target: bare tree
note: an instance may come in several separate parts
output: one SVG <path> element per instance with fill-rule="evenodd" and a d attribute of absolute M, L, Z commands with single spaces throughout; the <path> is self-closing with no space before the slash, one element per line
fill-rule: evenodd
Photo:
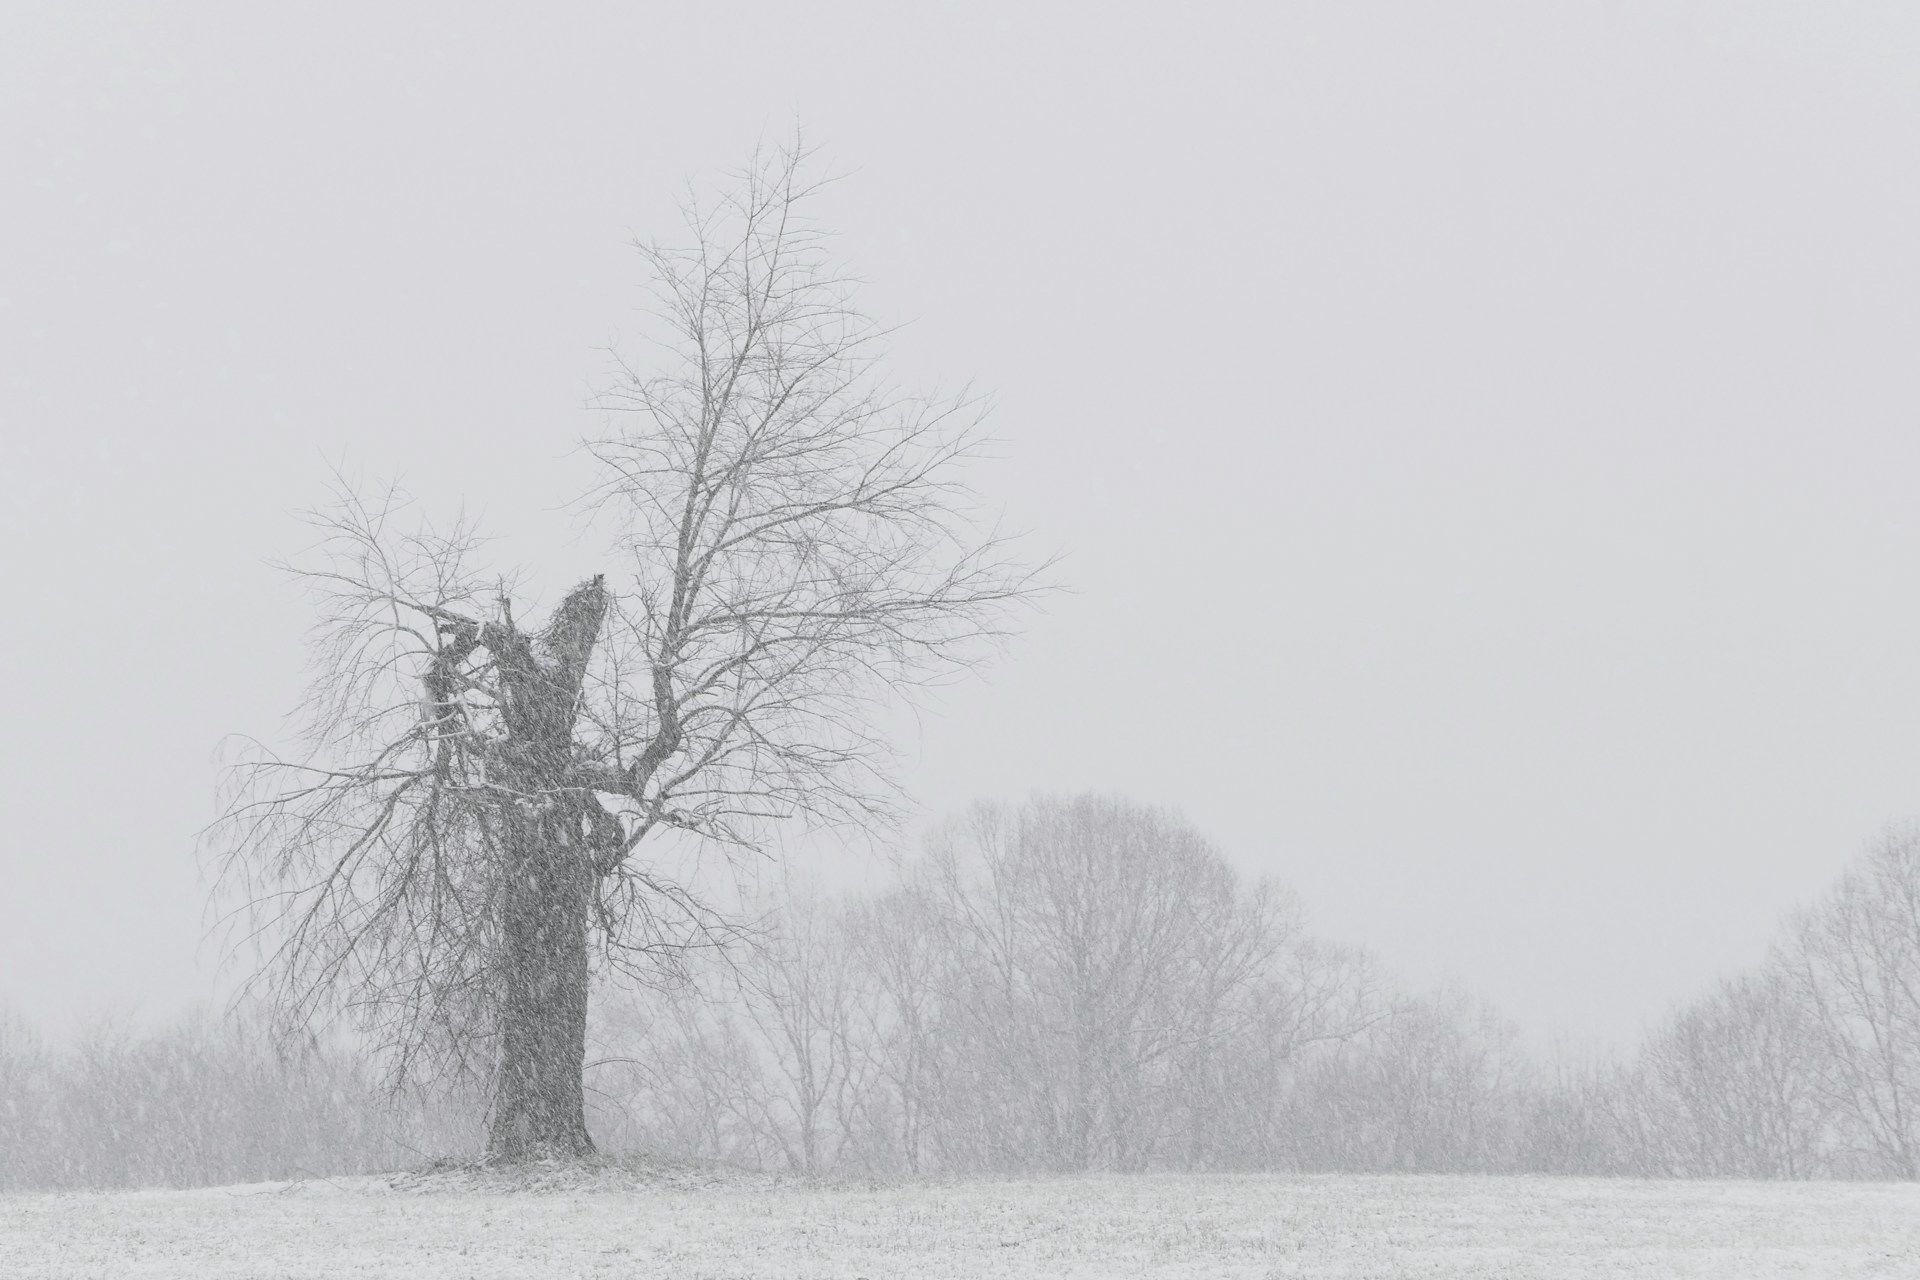
<path fill-rule="evenodd" d="M 1167 1157 L 1169 1108 L 1163 1103 L 1202 1071 L 1196 1063 L 1218 1047 L 1293 929 L 1291 912 L 1270 885 L 1244 890 L 1230 865 L 1204 837 L 1172 813 L 1107 796 L 1036 797 L 1017 808 L 982 804 L 934 834 L 912 889 L 929 904 L 921 914 L 938 929 L 945 960 L 936 976 L 939 1009 L 933 1060 L 916 1068 L 952 1167 L 1131 1168 Z"/>
<path fill-rule="evenodd" d="M 1812 1028 L 1785 971 L 1774 968 L 1725 980 L 1710 994 L 1683 1009 L 1641 1049 L 1641 1062 L 1655 1097 L 1669 1112 L 1663 1129 L 1675 1170 L 1696 1176 L 1808 1178 L 1818 1166 L 1826 1110 L 1816 1085 L 1819 1067 L 1810 1043 Z"/>
<path fill-rule="evenodd" d="M 632 1002 L 606 1002 L 614 1014 L 605 1029 L 618 1073 L 608 1082 L 611 1089 L 627 1084 L 632 1120 L 669 1151 L 812 1172 L 847 1163 L 850 1147 L 872 1133 L 864 1114 L 881 1101 L 877 1058 L 860 1039 L 872 1020 L 860 1006 L 875 1003 L 838 906 L 789 883 L 764 901 L 765 923 L 754 944 L 735 953 L 714 953 L 691 967 L 690 979 L 641 1014 Z"/>
<path fill-rule="evenodd" d="M 1389 985 L 1370 954 L 1357 949 L 1329 944 L 1300 934 L 1295 923 L 1286 947 L 1264 974 L 1240 993 L 1218 1039 L 1190 1049 L 1185 1092 L 1191 1168 L 1301 1168 L 1319 1118 L 1301 1115 L 1302 1084 L 1315 1082 L 1315 1070 L 1329 1058 L 1406 1010 L 1407 1000 Z"/>
<path fill-rule="evenodd" d="M 925 894 L 896 885 L 873 897 L 852 902 L 847 912 L 846 930 L 870 989 L 869 998 L 854 1002 L 860 1021 L 854 1041 L 871 1063 L 871 1090 L 878 1097 L 864 1108 L 869 1119 L 880 1117 L 879 1134 L 865 1153 L 870 1164 L 883 1168 L 897 1167 L 915 1175 L 926 1170 L 933 1043 L 940 1016 L 939 995 L 943 969 L 948 966 L 941 925 Z"/>
<path fill-rule="evenodd" d="M 491 1079 L 490 1158 L 509 1160 L 590 1152 L 581 1087 L 592 963 L 640 973 L 722 924 L 696 885 L 634 855 L 647 837 L 668 832 L 733 849 L 758 849 L 774 821 L 867 822 L 890 815 L 896 796 L 874 711 L 895 693 L 964 671 L 1036 582 L 978 517 L 962 473 L 982 441 L 974 401 L 906 396 L 880 376 L 882 330 L 859 313 L 806 213 L 814 193 L 797 147 L 758 159 L 716 203 L 688 202 L 688 247 L 639 246 L 656 284 L 655 359 L 626 365 L 606 397 L 609 431 L 589 445 L 602 479 L 583 501 L 617 530 L 617 560 L 573 589 L 538 627 L 517 618 L 511 586 L 474 564 L 479 541 L 469 528 L 400 530 L 403 502 L 346 492 L 320 519 L 327 541 L 302 571 L 323 601 L 301 752 L 260 751 L 235 773 L 237 791 L 217 831 L 226 874 L 247 888 L 281 1005 L 296 1025 L 343 1004 L 382 1034 L 401 1080 L 472 1069 Z"/>
<path fill-rule="evenodd" d="M 1390 1016 L 1375 1020 L 1362 1035 L 1334 1044 L 1333 1051 L 1309 1063 L 1293 1103 L 1303 1131 L 1301 1161 L 1306 1168 L 1329 1171 L 1463 1172 L 1498 1169 L 1510 1158 L 1516 1109 L 1513 1096 L 1518 1060 L 1512 1046 L 1515 1032 L 1488 1007 L 1453 990 L 1397 1001 Z"/>
<path fill-rule="evenodd" d="M 1909 1179 L 1920 1177 L 1920 826 L 1891 828 L 1842 879 L 1826 900 L 1797 918 L 1776 960 L 1814 1038 L 1813 1088 L 1836 1122 L 1841 1167 Z"/>

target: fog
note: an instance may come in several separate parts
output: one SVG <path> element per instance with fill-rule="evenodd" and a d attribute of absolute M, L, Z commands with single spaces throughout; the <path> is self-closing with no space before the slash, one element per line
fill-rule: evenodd
<path fill-rule="evenodd" d="M 557 509 L 577 488 L 589 394 L 633 324 L 643 272 L 628 240 L 672 232 L 680 189 L 801 128 L 844 179 L 821 198 L 870 311 L 908 324 L 892 342 L 903 377 L 991 391 L 1000 456 L 978 481 L 1061 567 L 1057 594 L 1000 660 L 903 728 L 907 787 L 927 822 L 979 798 L 1094 789 L 1177 809 L 1247 876 L 1274 875 L 1296 891 L 1316 935 L 1367 947 L 1410 983 L 1455 980 L 1545 1045 L 1561 1038 L 1622 1046 L 1684 999 L 1761 958 L 1782 914 L 1815 898 L 1884 825 L 1920 811 L 1920 605 L 1905 587 L 1920 556 L 1918 331 L 1920 14 L 1905 5 L 1235 5 L 1176 15 L 1164 6 L 597 6 L 551 15 L 496 7 L 27 4 L 0 46 L 0 561 L 6 893 L 0 895 L 0 1001 L 47 1025 L 178 1009 L 216 992 L 194 839 L 216 812 L 216 749 L 225 734 L 277 735 L 300 690 L 309 607 L 267 562 L 299 551 L 332 462 L 405 479 L 428 508 L 484 510 L 502 561 L 540 561 L 545 600 L 598 570 Z M 830 883 L 859 880 L 868 855 L 819 839 L 798 851 Z"/>

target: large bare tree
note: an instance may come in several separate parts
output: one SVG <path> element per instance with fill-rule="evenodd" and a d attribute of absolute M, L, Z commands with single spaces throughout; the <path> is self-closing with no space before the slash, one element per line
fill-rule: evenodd
<path fill-rule="evenodd" d="M 318 554 L 296 567 L 321 595 L 315 668 L 298 752 L 257 748 L 235 773 L 236 792 L 216 832 L 223 871 L 256 909 L 248 918 L 267 952 L 262 972 L 295 1025 L 344 1007 L 381 1036 L 401 1080 L 472 1070 L 491 1082 L 490 1159 L 571 1157 L 589 1152 L 582 1081 L 590 977 L 596 967 L 639 969 L 695 939 L 716 919 L 698 888 L 640 852 L 658 834 L 753 849 L 778 820 L 860 824 L 886 817 L 898 798 L 876 708 L 901 691 L 962 672 L 1036 582 L 977 511 L 963 474 L 981 439 L 975 402 L 901 394 L 881 374 L 883 332 L 857 310 L 807 210 L 815 193 L 798 147 L 758 158 L 715 202 L 690 201 L 684 244 L 639 246 L 656 284 L 653 347 L 646 359 L 623 364 L 605 399 L 607 430 L 589 445 L 600 480 L 582 502 L 615 534 L 610 558 L 535 625 L 515 609 L 515 588 L 479 563 L 474 531 L 407 525 L 403 498 L 344 487 L 318 519 L 326 534 Z"/>

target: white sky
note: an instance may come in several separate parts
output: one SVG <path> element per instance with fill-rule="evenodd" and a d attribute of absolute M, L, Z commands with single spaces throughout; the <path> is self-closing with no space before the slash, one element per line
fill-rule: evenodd
<path fill-rule="evenodd" d="M 986 683 L 954 692 L 914 745 L 913 789 L 935 813 L 975 797 L 1094 786 L 1180 807 L 1248 869 L 1290 881 L 1323 934 L 1369 945 L 1416 981 L 1457 978 L 1537 1037 L 1624 1039 L 1705 982 L 1759 956 L 1779 914 L 1813 897 L 1882 824 L 1920 811 L 1920 358 L 1920 7 L 1898 3 L 1124 4 L 88 5 L 12 0 L 0 39 L 0 630 L 0 999 L 35 1017 L 168 1009 L 209 991 L 192 840 L 214 809 L 214 747 L 228 731 L 273 735 L 299 689 L 304 611 L 264 562 L 298 549 L 329 458 L 404 476 L 431 507 L 489 510 L 507 561 L 539 557 L 560 584 L 595 571 L 547 508 L 568 494 L 585 393 L 639 300 L 629 233 L 666 231 L 680 182 L 733 165 L 798 119 L 849 178 L 825 207 L 880 316 L 916 321 L 897 345 L 904 372 L 994 389 L 1006 458 L 986 481 L 1065 563 L 1072 586 Z"/>

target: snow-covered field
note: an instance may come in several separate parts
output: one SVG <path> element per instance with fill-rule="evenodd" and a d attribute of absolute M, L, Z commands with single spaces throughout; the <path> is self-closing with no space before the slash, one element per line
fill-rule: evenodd
<path fill-rule="evenodd" d="M 422 1280 L 558 1277 L 1071 1277 L 1200 1276 L 1578 1280 L 1584 1278 L 1920 1277 L 1920 1185 L 1697 1183 L 1452 1177 L 1105 1176 L 1027 1181 L 978 1181 L 879 1186 L 740 1185 L 696 1190 L 563 1190 L 510 1195 L 466 1189 L 399 1190 L 373 1179 L 180 1191 L 0 1197 L 0 1277 L 33 1278 L 416 1277 Z"/>

